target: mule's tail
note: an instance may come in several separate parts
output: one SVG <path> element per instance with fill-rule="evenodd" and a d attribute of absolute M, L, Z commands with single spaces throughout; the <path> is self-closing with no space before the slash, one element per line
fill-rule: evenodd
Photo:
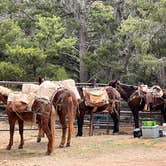
<path fill-rule="evenodd" d="M 52 149 L 54 149 L 55 143 L 55 126 L 56 114 L 55 110 L 53 106 L 53 104 L 51 110 L 51 114 L 50 121 L 51 119 L 50 123 L 52 138 Z"/>

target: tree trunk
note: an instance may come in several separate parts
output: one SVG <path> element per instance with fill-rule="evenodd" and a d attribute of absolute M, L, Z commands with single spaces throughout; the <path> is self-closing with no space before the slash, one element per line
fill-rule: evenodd
<path fill-rule="evenodd" d="M 84 13 L 81 17 L 81 25 L 79 35 L 79 48 L 80 64 L 80 82 L 86 82 L 88 79 L 88 71 L 86 66 L 84 62 L 83 61 L 83 57 L 86 56 L 87 52 L 86 41 L 87 32 L 86 27 L 86 21 Z"/>

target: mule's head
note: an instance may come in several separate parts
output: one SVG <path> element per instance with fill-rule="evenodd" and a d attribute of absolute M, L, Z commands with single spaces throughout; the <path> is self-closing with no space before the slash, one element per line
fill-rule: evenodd
<path fill-rule="evenodd" d="M 136 91 L 138 87 L 136 86 L 124 84 L 119 81 L 115 80 L 114 80 L 110 82 L 109 85 L 110 86 L 115 87 L 113 88 L 117 88 L 116 89 L 120 94 L 123 99 L 127 101 L 132 93 Z"/>
<path fill-rule="evenodd" d="M 109 82 L 109 86 L 113 86 L 111 87 L 116 88 L 117 86 L 118 84 L 119 86 L 120 81 L 116 80 L 111 80 L 113 81 Z"/>

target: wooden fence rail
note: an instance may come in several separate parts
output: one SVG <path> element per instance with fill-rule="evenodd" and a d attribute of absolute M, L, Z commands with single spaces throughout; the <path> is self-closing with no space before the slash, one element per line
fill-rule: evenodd
<path fill-rule="evenodd" d="M 9 86 L 17 86 L 22 85 L 26 83 L 29 83 L 38 84 L 38 82 L 30 82 L 16 81 L 0 81 L 0 85 Z M 95 84 L 92 83 L 76 83 L 76 86 L 91 86 Z M 97 83 L 94 85 L 99 86 L 108 86 L 108 84 L 101 83 Z"/>

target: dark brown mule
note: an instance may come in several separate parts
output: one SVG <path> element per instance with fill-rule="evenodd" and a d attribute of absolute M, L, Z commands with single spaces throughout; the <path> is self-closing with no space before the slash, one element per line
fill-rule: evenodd
<path fill-rule="evenodd" d="M 119 128 L 120 110 L 120 96 L 119 92 L 115 89 L 111 87 L 107 87 L 107 89 L 106 90 L 109 97 L 109 103 L 102 106 L 97 107 L 97 111 L 96 109 L 95 113 L 105 111 L 103 110 L 107 110 L 111 116 L 113 120 L 114 125 L 113 128 L 113 133 L 117 133 L 119 132 Z M 90 136 L 92 132 L 92 119 L 93 111 L 94 107 L 90 106 L 86 106 L 85 102 L 85 98 L 83 92 L 83 88 L 81 87 L 79 87 L 77 88 L 81 97 L 82 101 L 79 105 L 79 111 L 77 113 L 77 121 L 78 129 L 77 136 L 82 136 L 83 134 L 83 130 L 84 118 L 85 114 L 89 114 L 88 113 L 91 115 L 90 124 Z"/>
<path fill-rule="evenodd" d="M 117 89 L 121 95 L 121 96 L 128 104 L 128 105 L 130 108 L 134 117 L 135 127 L 135 128 L 139 128 L 139 111 L 143 111 L 144 109 L 145 103 L 146 103 L 145 99 L 145 95 L 143 94 L 139 94 L 137 86 L 127 85 L 128 84 L 123 84 L 116 80 L 114 80 L 110 82 L 109 85 Z M 155 102 L 155 104 L 151 105 L 150 111 L 151 110 L 161 110 L 161 111 L 163 115 L 164 120 L 166 123 L 166 109 L 164 95 L 162 96 L 164 97 L 157 98 Z"/>
<path fill-rule="evenodd" d="M 55 94 L 52 101 L 55 109 L 57 111 L 59 118 L 60 123 L 62 127 L 62 135 L 61 142 L 59 146 L 60 147 L 64 147 L 65 143 L 67 144 L 66 145 L 66 146 L 70 146 L 71 140 L 72 135 L 74 130 L 74 123 L 76 111 L 78 107 L 78 103 L 74 93 L 71 91 L 67 89 L 59 89 Z M 68 127 L 68 132 L 67 143 L 66 142 L 66 138 L 67 128 Z M 68 122 L 66 120 L 68 119 Z M 67 122 L 68 124 L 68 126 L 67 126 Z"/>
<path fill-rule="evenodd" d="M 13 144 L 13 139 L 15 124 L 18 120 L 20 138 L 21 138 L 20 142 L 19 149 L 22 149 L 24 144 L 23 131 L 24 125 L 24 121 L 28 121 L 33 122 L 34 118 L 34 114 L 37 114 L 38 121 L 40 121 L 41 126 L 40 126 L 46 135 L 48 139 L 48 143 L 47 154 L 51 154 L 53 151 L 54 144 L 54 140 L 55 116 L 54 109 L 52 109 L 52 104 L 48 101 L 44 99 L 35 99 L 35 100 L 32 106 L 32 111 L 27 111 L 27 106 L 26 104 L 21 102 L 17 105 L 13 106 L 12 102 L 8 102 L 7 105 L 7 111 L 8 119 L 10 127 L 10 138 L 9 143 L 7 147 L 7 150 L 10 150 Z"/>

